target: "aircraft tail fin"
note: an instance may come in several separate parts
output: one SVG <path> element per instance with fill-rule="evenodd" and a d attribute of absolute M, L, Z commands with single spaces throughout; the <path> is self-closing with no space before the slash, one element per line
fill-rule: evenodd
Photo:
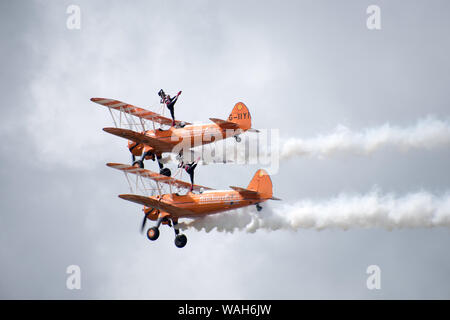
<path fill-rule="evenodd" d="M 259 169 L 255 174 L 249 184 L 247 188 L 247 189 L 255 191 L 261 194 L 261 196 L 268 198 L 272 198 L 273 192 L 272 188 L 273 188 L 271 179 L 267 172 L 263 169 Z"/>
<path fill-rule="evenodd" d="M 238 124 L 241 129 L 245 131 L 251 128 L 251 116 L 249 111 L 245 104 L 241 102 L 237 102 L 239 103 L 236 103 L 231 113 L 228 118 L 229 121 Z"/>

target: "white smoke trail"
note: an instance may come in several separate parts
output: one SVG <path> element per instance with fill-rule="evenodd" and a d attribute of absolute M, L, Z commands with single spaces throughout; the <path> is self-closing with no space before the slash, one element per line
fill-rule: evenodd
<path fill-rule="evenodd" d="M 344 152 L 367 155 L 372 153 L 383 147 L 390 146 L 397 147 L 403 150 L 414 148 L 420 148 L 429 149 L 441 146 L 450 146 L 450 123 L 447 121 L 438 120 L 432 117 L 428 117 L 423 119 L 418 120 L 415 126 L 405 127 L 404 128 L 385 124 L 379 127 L 366 129 L 361 132 L 355 132 L 346 127 L 341 125 L 336 128 L 334 132 L 326 135 L 320 135 L 314 138 L 307 139 L 293 138 L 289 139 L 283 144 L 281 149 L 280 160 L 284 160 L 298 156 L 315 156 L 321 158 Z"/>
<path fill-rule="evenodd" d="M 280 134 L 275 130 L 261 130 L 260 134 L 242 135 L 242 143 L 237 143 L 232 139 L 223 140 L 210 145 L 193 148 L 193 152 L 188 161 L 192 161 L 200 156 L 203 164 L 216 163 L 257 164 L 268 165 L 275 161 L 282 161 L 297 157 L 312 157 L 321 158 L 330 157 L 342 153 L 347 153 L 359 155 L 368 155 L 385 147 L 395 147 L 403 151 L 410 149 L 428 149 L 450 146 L 450 122 L 436 119 L 430 116 L 419 120 L 414 126 L 404 127 L 393 126 L 387 123 L 378 127 L 364 129 L 360 131 L 354 131 L 342 125 L 337 126 L 335 130 L 328 134 L 322 134 L 312 138 L 294 138 L 282 139 L 278 137 L 274 138 L 274 134 Z M 265 134 L 264 138 L 260 139 L 263 132 Z M 266 137 L 270 137 L 270 142 Z"/>
<path fill-rule="evenodd" d="M 390 230 L 398 228 L 443 227 L 450 227 L 450 191 L 441 196 L 436 196 L 425 191 L 416 192 L 402 197 L 397 197 L 393 194 L 381 195 L 379 191 L 373 191 L 364 195 L 350 195 L 342 194 L 332 199 L 320 201 L 302 200 L 292 204 L 286 204 L 272 205 L 264 204 L 264 208 L 261 212 L 257 212 L 254 206 L 180 223 L 179 228 L 193 228 L 209 232 L 214 229 L 218 231 L 233 232 L 238 229 L 248 232 L 254 232 L 261 229 L 268 230 L 288 230 L 311 229 L 320 230 L 330 228 L 346 229 L 355 228 L 384 228 Z"/>

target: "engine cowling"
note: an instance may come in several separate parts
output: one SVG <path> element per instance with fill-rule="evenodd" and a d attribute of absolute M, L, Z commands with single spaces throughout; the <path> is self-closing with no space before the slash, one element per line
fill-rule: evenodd
<path fill-rule="evenodd" d="M 131 153 L 135 156 L 141 156 L 143 152 L 144 146 L 143 144 L 137 144 L 136 142 L 132 141 L 128 141 L 128 148 Z"/>
<path fill-rule="evenodd" d="M 144 207 L 143 211 L 146 216 L 147 214 L 147 218 L 153 221 L 156 221 L 159 217 L 163 218 L 169 216 L 169 214 L 165 212 L 163 212 L 159 210 L 153 210 L 153 208 L 149 207 Z M 162 224 L 168 224 L 169 222 L 169 220 L 165 219 L 162 222 Z"/>

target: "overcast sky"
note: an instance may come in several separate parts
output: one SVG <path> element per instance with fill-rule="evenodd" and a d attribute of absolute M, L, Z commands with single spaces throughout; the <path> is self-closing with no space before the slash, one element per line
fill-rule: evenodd
<path fill-rule="evenodd" d="M 254 128 L 278 128 L 282 137 L 309 137 L 332 130 L 340 123 L 356 130 L 388 123 L 405 127 L 430 114 L 440 119 L 450 118 L 450 47 L 449 1 L 164 1 L 87 1 L 0 1 L 1 64 L 0 83 L 2 90 L 0 164 L 0 298 L 95 298 L 197 299 L 202 298 L 249 299 L 450 298 L 449 228 L 392 230 L 375 229 L 274 231 L 222 233 L 187 230 L 188 244 L 183 250 L 173 245 L 173 230 L 163 226 L 159 240 L 151 243 L 138 232 L 142 217 L 141 207 L 116 197 L 128 190 L 124 176 L 106 167 L 105 162 L 129 162 L 125 141 L 100 130 L 112 124 L 107 111 L 88 100 L 92 97 L 116 98 L 142 107 L 157 106 L 161 87 L 171 94 L 184 90 L 176 107 L 176 118 L 188 121 L 208 121 L 208 117 L 225 118 L 237 101 L 244 101 L 251 111 Z M 406 151 L 387 148 L 368 156 L 342 155 L 330 159 L 296 158 L 282 163 L 279 172 L 272 177 L 275 195 L 287 203 L 302 199 L 327 199 L 343 192 L 368 192 L 375 186 L 400 195 L 421 190 L 440 194 L 450 189 L 450 149 Z M 196 182 L 216 188 L 247 185 L 258 166 L 212 165 L 196 169 Z M 66 267 L 73 264 L 81 266 L 82 290 L 66 289 Z M 366 267 L 375 264 L 381 268 L 381 290 L 366 289 Z M 381 7 L 381 30 L 368 30 L 366 8 L 373 3 Z M 67 29 L 67 7 L 73 3 L 81 8 L 81 30 Z"/>

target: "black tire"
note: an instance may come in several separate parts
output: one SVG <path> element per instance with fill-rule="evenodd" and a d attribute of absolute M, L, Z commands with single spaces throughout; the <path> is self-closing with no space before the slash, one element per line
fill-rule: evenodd
<path fill-rule="evenodd" d="M 186 245 L 187 241 L 187 237 L 183 234 L 180 234 L 175 237 L 175 243 L 176 247 L 181 248 L 182 248 Z"/>
<path fill-rule="evenodd" d="M 159 229 L 156 227 L 152 227 L 147 230 L 147 238 L 152 241 L 154 241 L 158 239 L 159 235 Z"/>
<path fill-rule="evenodd" d="M 262 210 L 263 208 L 261 205 L 257 204 L 256 203 L 256 207 L 258 212 Z"/>
<path fill-rule="evenodd" d="M 143 160 L 138 160 L 134 161 L 132 165 L 134 166 L 138 165 L 139 167 L 140 168 L 144 168 L 144 165 Z"/>
<path fill-rule="evenodd" d="M 235 138 L 238 143 L 241 142 L 241 138 L 239 136 L 235 136 Z"/>
<path fill-rule="evenodd" d="M 171 176 L 171 170 L 168 168 L 163 168 L 160 170 L 160 174 L 169 177 Z"/>

